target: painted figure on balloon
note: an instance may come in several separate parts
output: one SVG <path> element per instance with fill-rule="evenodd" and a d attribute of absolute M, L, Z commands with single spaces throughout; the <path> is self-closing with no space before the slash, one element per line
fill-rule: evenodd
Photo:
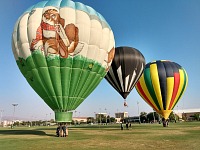
<path fill-rule="evenodd" d="M 61 18 L 57 10 L 55 9 L 47 9 L 43 14 L 41 23 L 36 32 L 36 38 L 32 40 L 30 48 L 33 51 L 38 49 L 44 51 L 45 55 L 52 54 L 58 54 L 61 56 L 59 57 L 67 58 L 69 54 L 70 54 L 74 53 L 79 41 L 78 30 L 78 28 L 73 24 L 72 23 L 65 26 L 65 19 Z M 80 47 L 77 53 L 81 52 L 82 47 L 80 50 Z"/>

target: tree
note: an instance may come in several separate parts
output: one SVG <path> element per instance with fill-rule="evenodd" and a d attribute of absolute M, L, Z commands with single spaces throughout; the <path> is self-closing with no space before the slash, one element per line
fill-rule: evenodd
<path fill-rule="evenodd" d="M 114 123 L 115 122 L 115 118 L 113 117 L 111 117 L 110 120 L 111 123 Z"/>
<path fill-rule="evenodd" d="M 147 118 L 147 113 L 145 112 L 141 112 L 140 115 L 140 120 L 143 124 L 144 123 L 148 121 Z"/>
<path fill-rule="evenodd" d="M 147 114 L 147 118 L 148 122 L 154 122 L 154 118 L 156 122 L 157 121 L 159 120 L 159 116 L 158 113 L 154 112 L 151 112 Z"/>
<path fill-rule="evenodd" d="M 110 116 L 108 114 L 107 119 L 107 123 L 108 123 L 112 122 L 110 120 Z"/>
<path fill-rule="evenodd" d="M 169 119 L 172 123 L 174 121 L 175 122 L 179 120 L 179 116 L 177 115 L 172 111 L 169 116 Z"/>
<path fill-rule="evenodd" d="M 198 121 L 200 120 L 200 114 L 196 113 L 194 115 L 194 119 Z"/>
<path fill-rule="evenodd" d="M 98 114 L 96 119 L 98 122 L 99 123 L 106 123 L 106 116 L 103 114 Z"/>
<path fill-rule="evenodd" d="M 88 117 L 87 120 L 87 124 L 94 123 L 94 117 Z"/>

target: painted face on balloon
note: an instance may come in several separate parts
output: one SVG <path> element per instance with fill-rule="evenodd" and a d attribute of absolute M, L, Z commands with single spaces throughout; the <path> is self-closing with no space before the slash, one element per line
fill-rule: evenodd
<path fill-rule="evenodd" d="M 59 18 L 60 18 L 57 10 L 53 9 L 49 9 L 45 11 L 43 15 L 42 21 L 51 25 L 53 25 L 58 24 L 59 20 Z"/>

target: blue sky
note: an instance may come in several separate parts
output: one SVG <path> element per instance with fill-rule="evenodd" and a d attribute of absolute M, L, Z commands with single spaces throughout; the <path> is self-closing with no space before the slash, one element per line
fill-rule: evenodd
<path fill-rule="evenodd" d="M 199 90 L 200 86 L 200 68 L 199 70 L 200 60 L 200 4 L 200 0 L 169 0 L 165 1 L 161 0 L 91 0 L 77 0 L 80 2 L 92 7 L 101 14 L 102 14 L 113 30 L 115 38 L 116 46 L 128 46 L 136 48 L 142 52 L 145 57 L 147 63 L 154 60 L 167 59 L 178 63 L 187 71 L 189 79 L 188 86 L 185 93 L 178 103 L 175 109 L 200 108 Z M 12 103 L 16 103 L 20 104 L 16 108 L 15 116 L 24 118 L 37 119 L 53 118 L 54 116 L 53 112 L 33 90 L 28 84 L 20 72 L 17 66 L 12 52 L 11 43 L 11 37 L 14 25 L 19 16 L 28 8 L 42 0 L 9 0 L 7 1 L 2 1 L 0 7 L 0 27 L 1 53 L 0 66 L 1 70 L 0 75 L 0 110 L 4 110 L 3 116 L 12 116 L 13 112 L 13 108 Z M 82 104 L 77 109 L 76 116 L 94 116 L 94 112 L 103 112 L 107 111 L 112 116 L 114 116 L 114 112 L 124 111 L 128 111 L 130 116 L 137 115 L 138 113 L 138 109 L 137 102 L 139 102 L 139 111 L 151 112 L 152 110 L 140 97 L 135 89 L 131 93 L 128 97 L 127 100 L 129 107 L 124 109 L 123 104 L 123 98 L 108 84 L 106 80 L 103 80 L 100 84 Z"/>

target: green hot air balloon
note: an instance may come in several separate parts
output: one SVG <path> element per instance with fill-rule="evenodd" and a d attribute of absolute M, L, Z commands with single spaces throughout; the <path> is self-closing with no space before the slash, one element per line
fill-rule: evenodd
<path fill-rule="evenodd" d="M 114 56 L 114 45 L 115 45 L 113 33 L 110 27 L 104 18 L 92 8 L 81 3 L 68 0 L 50 0 L 48 1 L 42 1 L 29 8 L 28 10 L 24 12 L 15 25 L 12 37 L 12 48 L 18 66 L 21 72 L 29 84 L 55 113 L 55 118 L 57 122 L 71 122 L 72 118 L 72 111 L 76 109 L 84 100 L 97 86 L 104 77 L 105 76 Z"/>

